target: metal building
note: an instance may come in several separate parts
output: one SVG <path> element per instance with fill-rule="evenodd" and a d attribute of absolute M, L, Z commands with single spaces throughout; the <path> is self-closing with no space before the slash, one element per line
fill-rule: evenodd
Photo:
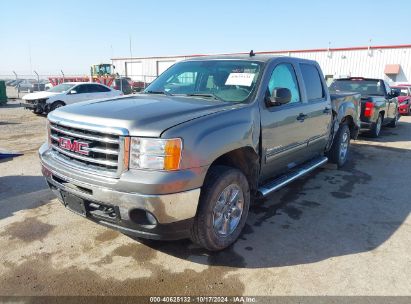
<path fill-rule="evenodd" d="M 354 47 L 346 48 L 335 48 L 303 50 L 272 51 L 256 52 L 256 54 L 269 54 L 298 57 L 302 58 L 315 60 L 319 62 L 327 79 L 337 78 L 349 76 L 358 76 L 379 78 L 383 78 L 392 83 L 411 83 L 411 45 L 387 45 L 383 46 Z M 142 81 L 149 83 L 170 66 L 176 62 L 189 58 L 203 56 L 205 55 L 183 55 L 181 56 L 151 57 L 125 58 L 113 58 L 112 62 L 116 67 L 116 72 L 122 75 L 127 76 L 136 81 Z"/>

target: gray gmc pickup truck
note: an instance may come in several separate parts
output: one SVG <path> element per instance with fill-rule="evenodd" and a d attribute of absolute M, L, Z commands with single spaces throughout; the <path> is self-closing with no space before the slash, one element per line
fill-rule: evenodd
<path fill-rule="evenodd" d="M 347 160 L 350 139 L 356 138 L 360 125 L 360 95 L 344 93 L 330 96 L 320 68 L 316 62 L 288 57 L 260 56 L 250 55 L 207 57 L 201 57 L 176 63 L 162 74 L 140 94 L 132 96 L 84 102 L 57 109 L 48 115 L 48 141 L 39 150 L 43 173 L 50 187 L 67 208 L 89 219 L 127 234 L 144 238 L 159 239 L 189 238 L 209 250 L 222 250 L 236 241 L 245 225 L 251 200 L 258 197 L 265 197 L 294 180 L 329 161 L 343 167 Z"/>

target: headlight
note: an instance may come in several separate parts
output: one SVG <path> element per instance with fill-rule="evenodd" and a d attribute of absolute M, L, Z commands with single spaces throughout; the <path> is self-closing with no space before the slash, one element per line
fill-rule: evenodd
<path fill-rule="evenodd" d="M 181 138 L 169 139 L 135 138 L 131 138 L 130 151 L 130 168 L 136 169 L 159 170 L 178 170 L 180 167 L 182 144 Z"/>

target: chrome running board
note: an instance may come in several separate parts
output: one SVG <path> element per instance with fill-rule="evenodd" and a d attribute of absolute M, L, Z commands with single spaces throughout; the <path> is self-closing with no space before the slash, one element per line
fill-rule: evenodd
<path fill-rule="evenodd" d="M 274 180 L 269 182 L 258 189 L 258 195 L 264 197 L 265 197 L 274 192 L 287 185 L 293 181 L 299 178 L 312 171 L 320 166 L 324 164 L 328 161 L 328 158 L 324 156 L 324 157 L 317 158 L 303 164 L 298 167 L 291 172 L 279 177 Z"/>

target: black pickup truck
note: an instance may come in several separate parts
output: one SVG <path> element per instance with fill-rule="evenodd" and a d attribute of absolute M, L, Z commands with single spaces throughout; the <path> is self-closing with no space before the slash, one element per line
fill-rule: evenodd
<path fill-rule="evenodd" d="M 391 89 L 387 82 L 382 79 L 375 79 L 359 77 L 351 77 L 347 78 L 334 80 L 330 87 L 330 91 L 333 92 L 346 91 L 357 92 L 361 94 L 361 129 L 367 132 L 373 137 L 378 137 L 382 126 L 396 127 L 400 115 L 398 109 L 398 102 L 397 98 L 399 94 L 394 90 Z"/>
<path fill-rule="evenodd" d="M 196 58 L 177 63 L 162 74 L 140 94 L 119 98 L 89 101 L 59 108 L 48 115 L 48 140 L 39 150 L 44 174 L 50 187 L 67 208 L 89 219 L 131 235 L 155 239 L 174 239 L 190 237 L 193 241 L 210 250 L 220 250 L 232 244 L 239 236 L 247 218 L 250 203 L 254 197 L 265 197 L 330 160 L 341 167 L 346 163 L 351 139 L 356 138 L 359 130 L 359 112 L 360 94 L 330 94 L 319 66 L 317 62 L 289 57 L 257 56 L 225 56 Z"/>

